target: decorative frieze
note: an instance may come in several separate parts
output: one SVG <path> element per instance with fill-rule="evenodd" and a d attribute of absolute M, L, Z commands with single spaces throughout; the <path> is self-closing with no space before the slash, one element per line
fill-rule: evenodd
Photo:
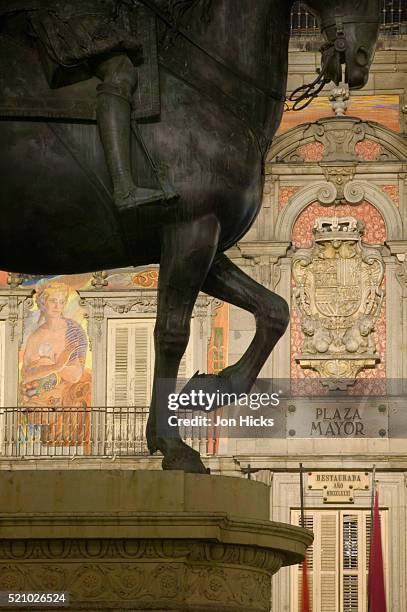
<path fill-rule="evenodd" d="M 297 126 L 276 139 L 270 151 L 267 164 L 304 162 L 308 164 L 323 162 L 332 162 L 337 164 L 344 162 L 372 162 L 379 163 L 391 160 L 405 161 L 406 155 L 406 143 L 399 135 L 376 123 L 345 116 L 323 118 L 313 123 Z"/>

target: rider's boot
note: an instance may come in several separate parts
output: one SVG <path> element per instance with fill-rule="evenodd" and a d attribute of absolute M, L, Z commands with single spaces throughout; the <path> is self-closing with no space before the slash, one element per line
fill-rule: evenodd
<path fill-rule="evenodd" d="M 166 198 L 164 192 L 160 189 L 151 189 L 138 187 L 134 182 L 131 169 L 131 95 L 136 85 L 136 72 L 131 64 L 131 74 L 127 65 L 123 62 L 117 66 L 117 60 L 111 71 L 112 62 L 105 74 L 104 82 L 97 87 L 97 121 L 108 167 L 112 178 L 114 193 L 114 201 L 119 209 L 126 209 L 153 202 L 163 202 Z M 111 58 L 115 60 L 123 58 Z M 125 65 L 125 72 L 122 66 Z"/>

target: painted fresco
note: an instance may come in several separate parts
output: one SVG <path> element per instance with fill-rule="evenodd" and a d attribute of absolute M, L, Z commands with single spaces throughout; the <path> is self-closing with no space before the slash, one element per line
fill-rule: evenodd
<path fill-rule="evenodd" d="M 377 95 L 371 96 L 355 95 L 352 93 L 347 105 L 346 115 L 350 117 L 357 117 L 367 121 L 375 121 L 396 132 L 400 133 L 400 99 L 398 95 Z M 315 99 L 307 108 L 300 111 L 291 111 L 292 103 L 288 103 L 289 110 L 284 112 L 282 121 L 278 131 L 279 135 L 298 125 L 305 123 L 311 123 L 325 117 L 331 117 L 335 116 L 332 106 L 328 96 L 322 96 Z"/>
<path fill-rule="evenodd" d="M 85 409 L 91 406 L 91 367 L 87 336 L 83 312 L 79 304 L 79 296 L 69 285 L 55 278 L 41 280 L 36 284 L 33 305 L 25 320 L 23 344 L 20 353 L 20 364 L 19 405 L 27 410 L 21 411 L 22 421 L 19 425 L 19 443 L 39 441 L 43 444 L 62 446 L 80 445 L 88 442 L 90 433 L 90 421 Z"/>
<path fill-rule="evenodd" d="M 96 286 L 108 291 L 125 290 L 130 290 L 134 288 L 141 288 L 152 289 L 157 288 L 158 282 L 158 267 L 152 267 L 150 268 L 124 268 L 105 271 L 97 273 L 97 278 L 92 274 L 64 275 L 54 276 L 24 275 L 21 286 L 26 288 L 31 287 L 35 288 L 38 282 L 51 281 L 58 281 L 66 284 L 73 290 L 92 290 Z M 0 288 L 9 288 L 7 272 L 0 271 Z"/>
<path fill-rule="evenodd" d="M 105 276 L 106 290 L 130 290 L 134 288 L 156 289 L 158 286 L 159 269 L 155 267 L 140 270 L 134 269 L 124 269 L 112 270 L 106 273 Z"/>

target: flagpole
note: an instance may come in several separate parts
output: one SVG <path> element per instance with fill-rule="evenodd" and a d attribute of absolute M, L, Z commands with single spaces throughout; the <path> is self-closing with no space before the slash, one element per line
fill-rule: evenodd
<path fill-rule="evenodd" d="M 307 560 L 306 555 L 301 565 L 302 569 L 302 585 L 301 608 L 301 612 L 310 612 L 310 603 L 309 588 L 308 577 Z M 299 465 L 300 487 L 300 494 L 301 516 L 301 527 L 305 528 L 304 496 L 304 486 L 303 469 L 303 465 L 301 462 Z"/>
<path fill-rule="evenodd" d="M 299 470 L 300 478 L 300 496 L 301 516 L 301 527 L 305 528 L 305 524 L 304 503 L 304 495 L 303 474 L 303 464 L 301 463 L 299 464 L 300 472 Z"/>
<path fill-rule="evenodd" d="M 374 508 L 375 488 L 375 481 L 376 467 L 377 466 L 373 465 L 372 472 L 372 483 L 371 504 L 371 540 L 372 540 L 373 520 L 374 512 Z"/>
<path fill-rule="evenodd" d="M 368 594 L 367 592 L 368 602 L 368 612 L 370 612 L 370 606 L 369 595 L 370 591 L 369 582 L 370 567 L 373 536 L 374 513 L 375 491 L 375 480 L 376 468 L 375 463 L 372 468 L 372 481 L 371 504 L 371 511 L 370 534 L 370 538 L 369 561 L 369 570 L 367 584 L 367 588 Z"/>

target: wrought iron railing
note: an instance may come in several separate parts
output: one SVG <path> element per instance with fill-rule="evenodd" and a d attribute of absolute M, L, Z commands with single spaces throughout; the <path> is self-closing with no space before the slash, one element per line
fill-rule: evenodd
<path fill-rule="evenodd" d="M 407 33 L 407 0 L 381 0 L 381 25 L 380 30 L 382 36 L 399 36 Z M 291 14 L 291 35 L 298 36 L 314 36 L 320 34 L 318 22 L 308 9 L 304 2 L 296 2 L 293 7 Z"/>
<path fill-rule="evenodd" d="M 25 458 L 50 458 L 144 456 L 149 455 L 145 437 L 145 431 L 148 415 L 148 407 L 93 407 L 89 408 L 67 407 L 17 407 L 0 409 L 0 459 Z M 202 454 L 208 453 L 208 435 L 207 428 L 199 427 L 181 428 L 180 433 L 185 441 Z"/>

